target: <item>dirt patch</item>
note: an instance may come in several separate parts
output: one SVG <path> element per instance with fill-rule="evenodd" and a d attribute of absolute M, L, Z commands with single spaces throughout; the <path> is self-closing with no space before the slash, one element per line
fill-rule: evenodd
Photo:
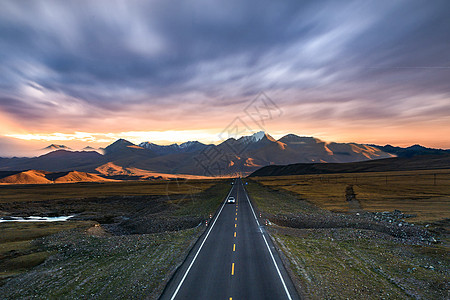
<path fill-rule="evenodd" d="M 95 225 L 91 227 L 86 230 L 86 234 L 90 235 L 91 236 L 96 236 L 100 237 L 103 236 L 107 236 L 109 235 L 107 231 L 99 224 L 95 224 Z"/>

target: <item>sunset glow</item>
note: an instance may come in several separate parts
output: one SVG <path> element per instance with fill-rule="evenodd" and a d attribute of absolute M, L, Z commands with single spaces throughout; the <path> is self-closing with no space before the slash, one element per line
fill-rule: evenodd
<path fill-rule="evenodd" d="M 313 136 L 327 141 L 390 144 L 401 146 L 416 144 L 440 148 L 450 148 L 450 75 L 448 33 L 450 29 L 446 1 L 437 1 L 432 5 L 419 1 L 398 1 L 381 4 L 375 1 L 338 3 L 334 1 L 316 1 L 300 4 L 295 1 L 284 6 L 270 2 L 258 11 L 251 2 L 230 1 L 225 5 L 217 3 L 204 7 L 202 0 L 185 3 L 176 1 L 154 2 L 65 1 L 61 2 L 35 1 L 26 4 L 19 1 L 3 1 L 0 13 L 0 141 L 13 150 L 15 142 L 22 147 L 26 141 L 31 148 L 52 143 L 63 143 L 79 149 L 89 145 L 101 148 L 122 137 L 136 143 L 145 141 L 167 144 L 196 140 L 206 143 L 220 143 L 223 139 L 222 132 L 237 118 L 244 120 L 250 133 L 263 130 L 278 138 L 289 133 L 305 136 Z M 261 124 L 252 119 L 246 110 L 262 91 L 275 103 L 281 113 Z"/>

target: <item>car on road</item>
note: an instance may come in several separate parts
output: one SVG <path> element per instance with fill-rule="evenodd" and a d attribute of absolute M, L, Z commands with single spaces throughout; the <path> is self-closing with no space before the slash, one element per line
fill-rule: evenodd
<path fill-rule="evenodd" d="M 236 201 L 234 197 L 228 197 L 227 202 L 228 203 L 235 203 L 235 201 Z"/>

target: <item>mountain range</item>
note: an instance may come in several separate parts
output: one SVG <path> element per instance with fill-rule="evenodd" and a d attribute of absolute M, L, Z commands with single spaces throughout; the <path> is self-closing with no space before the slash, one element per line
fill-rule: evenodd
<path fill-rule="evenodd" d="M 44 151 L 51 150 L 49 151 L 60 150 L 72 150 L 71 148 L 64 145 L 62 145 L 52 144 L 40 150 L 46 150 Z"/>
<path fill-rule="evenodd" d="M 238 139 L 230 138 L 217 145 L 211 144 L 204 144 L 197 141 L 191 141 L 180 144 L 164 145 L 159 145 L 149 142 L 144 142 L 137 145 L 123 139 L 118 140 L 103 149 L 102 154 L 95 151 L 70 151 L 62 145 L 50 145 L 62 148 L 37 157 L 29 158 L 0 158 L 0 171 L 11 171 L 35 169 L 53 172 L 65 172 L 74 170 L 86 172 L 93 172 L 111 178 L 165 178 L 162 174 L 183 174 L 183 176 L 230 176 L 238 174 L 246 175 L 262 167 L 270 165 L 284 165 L 296 163 L 345 163 L 388 158 L 405 155 L 412 156 L 416 153 L 440 152 L 447 153 L 448 150 L 433 149 L 417 146 L 406 148 L 348 143 L 326 142 L 313 137 L 305 137 L 289 134 L 277 140 L 268 134 L 261 131 L 249 136 L 244 136 Z M 93 150 L 88 147 L 84 150 Z M 165 176 L 170 179 L 174 176 Z"/>

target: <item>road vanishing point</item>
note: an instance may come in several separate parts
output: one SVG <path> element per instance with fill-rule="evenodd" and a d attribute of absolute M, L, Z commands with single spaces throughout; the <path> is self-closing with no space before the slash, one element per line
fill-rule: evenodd
<path fill-rule="evenodd" d="M 221 299 L 225 300 L 278 299 L 300 299 L 269 236 L 260 224 L 241 179 L 236 179 L 227 197 L 210 223 L 205 232 L 197 242 L 182 265 L 178 269 L 166 287 L 160 299 L 205 299 L 212 300 Z M 227 200 L 232 195 L 237 202 L 227 204 Z"/>

